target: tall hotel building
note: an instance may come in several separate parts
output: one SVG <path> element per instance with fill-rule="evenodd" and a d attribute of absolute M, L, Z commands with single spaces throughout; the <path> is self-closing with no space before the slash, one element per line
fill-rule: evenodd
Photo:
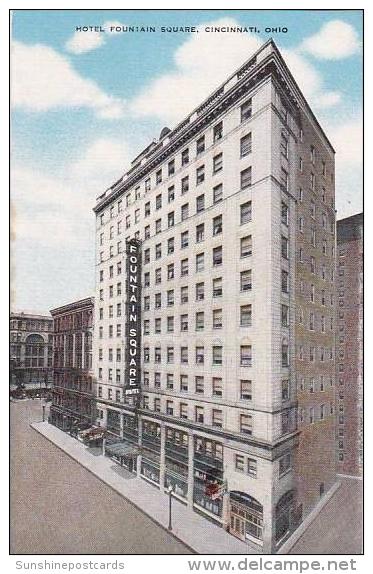
<path fill-rule="evenodd" d="M 337 449 L 337 472 L 345 475 L 362 476 L 363 454 L 363 214 L 359 213 L 353 216 L 337 221 L 337 244 L 338 250 L 337 257 L 338 269 L 337 278 L 338 300 L 338 332 L 337 336 L 338 352 L 337 368 L 338 384 Z"/>
<path fill-rule="evenodd" d="M 94 367 L 97 389 L 97 422 L 108 429 L 106 453 L 160 489 L 172 486 L 175 496 L 197 512 L 266 553 L 275 551 L 332 486 L 335 480 L 334 348 L 334 278 L 335 256 L 334 151 L 303 96 L 273 41 L 268 42 L 172 131 L 166 128 L 133 162 L 129 171 L 97 199 L 96 292 L 94 346 Z"/>

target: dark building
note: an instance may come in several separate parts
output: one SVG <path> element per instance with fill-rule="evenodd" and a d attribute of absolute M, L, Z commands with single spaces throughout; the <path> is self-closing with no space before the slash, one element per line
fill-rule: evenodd
<path fill-rule="evenodd" d="M 52 396 L 52 403 L 50 413 L 50 422 L 60 428 L 72 432 L 90 425 L 93 413 L 92 377 L 91 373 L 92 361 L 92 335 L 94 298 L 87 298 L 82 300 L 51 310 L 54 329 L 54 355 L 53 362 L 54 372 Z"/>
<path fill-rule="evenodd" d="M 52 364 L 53 360 L 53 322 L 51 317 L 41 315 L 11 312 L 10 317 L 10 390 L 12 395 L 19 396 L 24 394 L 28 396 L 45 395 L 51 387 L 53 376 Z"/>
<path fill-rule="evenodd" d="M 338 301 L 338 323 L 337 342 L 338 350 L 337 373 L 338 380 L 337 447 L 337 469 L 339 473 L 347 475 L 362 475 L 363 446 L 362 441 L 363 413 L 362 395 L 363 391 L 363 213 L 337 221 L 338 269 L 337 283 Z"/>

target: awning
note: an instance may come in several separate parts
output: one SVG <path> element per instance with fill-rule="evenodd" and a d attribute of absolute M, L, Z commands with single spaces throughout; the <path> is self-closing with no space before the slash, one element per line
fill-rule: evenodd
<path fill-rule="evenodd" d="M 130 443 L 124 442 L 117 443 L 111 444 L 105 446 L 105 451 L 110 454 L 116 456 L 120 457 L 125 456 L 129 457 L 138 455 L 140 452 L 138 446 Z"/>
<path fill-rule="evenodd" d="M 92 427 L 78 432 L 78 436 L 80 439 L 89 441 L 93 440 L 97 440 L 103 438 L 105 434 L 106 429 L 104 428 L 96 427 Z"/>

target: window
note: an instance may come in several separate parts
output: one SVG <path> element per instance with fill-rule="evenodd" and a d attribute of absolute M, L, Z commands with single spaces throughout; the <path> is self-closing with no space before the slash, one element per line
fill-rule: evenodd
<path fill-rule="evenodd" d="M 186 176 L 182 178 L 181 183 L 181 195 L 184 195 L 189 189 L 189 175 L 186 175 Z"/>
<path fill-rule="evenodd" d="M 200 331 L 204 329 L 204 312 L 196 312 L 195 321 L 195 326 L 196 330 Z"/>
<path fill-rule="evenodd" d="M 148 335 L 150 332 L 150 322 L 147 318 L 145 321 L 144 319 L 144 335 Z"/>
<path fill-rule="evenodd" d="M 144 238 L 146 239 L 150 238 L 150 227 L 148 224 L 144 229 Z"/>
<path fill-rule="evenodd" d="M 180 375 L 180 391 L 183 392 L 188 392 L 188 375 Z"/>
<path fill-rule="evenodd" d="M 174 174 L 175 172 L 175 161 L 173 158 L 168 164 L 168 175 L 170 176 Z"/>
<path fill-rule="evenodd" d="M 167 279 L 170 280 L 174 278 L 174 264 L 172 263 L 167 266 Z"/>
<path fill-rule="evenodd" d="M 204 253 L 201 253 L 196 255 L 196 271 L 202 271 L 204 268 Z"/>
<path fill-rule="evenodd" d="M 241 257 L 247 257 L 252 255 L 252 235 L 241 238 L 240 243 L 240 253 Z"/>
<path fill-rule="evenodd" d="M 181 207 L 181 219 L 182 221 L 188 218 L 189 212 L 189 203 L 185 204 Z"/>
<path fill-rule="evenodd" d="M 160 309 L 162 306 L 162 294 L 160 293 L 156 293 L 154 297 L 154 305 L 156 309 Z"/>
<path fill-rule="evenodd" d="M 316 257 L 312 256 L 310 258 L 310 269 L 311 273 L 315 274 L 316 272 L 316 265 L 315 258 Z"/>
<path fill-rule="evenodd" d="M 203 364 L 204 362 L 204 347 L 202 346 L 197 346 L 195 352 L 196 350 L 196 363 L 199 364 Z"/>
<path fill-rule="evenodd" d="M 222 383 L 222 379 L 218 377 L 214 377 L 212 380 L 212 392 L 213 396 L 215 396 L 222 397 L 223 391 Z"/>
<path fill-rule="evenodd" d="M 199 167 L 198 167 L 196 171 L 196 185 L 198 185 L 202 183 L 204 181 L 205 177 L 205 166 L 203 165 Z"/>
<path fill-rule="evenodd" d="M 283 168 L 281 168 L 281 170 L 280 181 L 281 185 L 285 191 L 288 191 L 289 185 L 289 179 L 288 172 Z"/>
<path fill-rule="evenodd" d="M 203 282 L 201 283 L 196 284 L 196 300 L 204 300 L 204 284 Z"/>
<path fill-rule="evenodd" d="M 204 210 L 205 208 L 205 198 L 204 193 L 196 198 L 196 212 L 198 213 Z"/>
<path fill-rule="evenodd" d="M 155 349 L 155 353 L 154 355 L 155 359 L 155 363 L 160 363 L 161 361 L 161 349 L 160 347 L 156 347 Z"/>
<path fill-rule="evenodd" d="M 240 181 L 241 189 L 245 189 L 251 186 L 252 174 L 252 170 L 251 166 L 240 172 Z"/>
<path fill-rule="evenodd" d="M 173 401 L 169 400 L 167 400 L 166 403 L 166 414 L 172 416 L 173 416 L 174 412 Z"/>
<path fill-rule="evenodd" d="M 312 425 L 315 421 L 314 414 L 314 407 L 311 407 L 309 410 L 309 421 Z"/>
<path fill-rule="evenodd" d="M 280 478 L 282 476 L 289 471 L 292 467 L 292 457 L 290 452 L 282 456 L 279 460 L 279 474 Z"/>
<path fill-rule="evenodd" d="M 288 138 L 286 134 L 285 133 L 281 133 L 280 148 L 281 154 L 286 158 L 288 158 Z"/>
<path fill-rule="evenodd" d="M 185 276 L 188 275 L 188 258 L 181 260 L 181 264 L 180 271 L 181 276 Z"/>
<path fill-rule="evenodd" d="M 195 393 L 200 394 L 204 394 L 204 377 L 202 376 L 198 376 L 196 377 L 195 378 Z"/>
<path fill-rule="evenodd" d="M 195 409 L 195 421 L 199 423 L 204 423 L 204 408 L 199 406 L 196 406 Z"/>
<path fill-rule="evenodd" d="M 157 219 L 159 220 L 156 220 L 155 225 L 155 233 L 157 234 L 161 232 L 161 219 Z"/>
<path fill-rule="evenodd" d="M 213 279 L 213 297 L 218 297 L 222 296 L 223 292 L 222 282 L 222 278 L 221 277 Z"/>
<path fill-rule="evenodd" d="M 174 305 L 174 290 L 172 289 L 167 291 L 167 306 L 169 307 Z"/>
<path fill-rule="evenodd" d="M 241 107 L 241 122 L 243 122 L 248 119 L 251 118 L 252 114 L 252 98 L 249 98 Z"/>
<path fill-rule="evenodd" d="M 147 296 L 145 297 L 144 298 L 144 311 L 146 311 L 150 309 L 150 298 L 151 297 Z"/>
<path fill-rule="evenodd" d="M 169 214 L 168 212 L 168 228 L 170 228 L 174 226 L 174 212 L 170 212 Z"/>
<path fill-rule="evenodd" d="M 252 435 L 252 415 L 245 414 L 241 414 L 240 417 L 240 432 L 244 434 L 251 435 Z"/>
<path fill-rule="evenodd" d="M 174 238 L 169 238 L 168 240 L 167 247 L 168 245 L 167 253 L 170 254 L 174 253 Z"/>
<path fill-rule="evenodd" d="M 213 346 L 212 351 L 213 351 L 212 355 L 212 361 L 213 365 L 222 365 L 222 347 L 220 346 Z"/>
<path fill-rule="evenodd" d="M 167 319 L 167 332 L 174 332 L 174 317 L 172 316 L 168 316 Z"/>
<path fill-rule="evenodd" d="M 174 381 L 173 374 L 169 374 L 168 372 L 166 379 L 166 388 L 172 390 L 174 387 Z"/>
<path fill-rule="evenodd" d="M 288 226 L 289 220 L 289 209 L 288 205 L 284 202 L 282 202 L 281 205 L 281 220 L 284 225 Z"/>
<path fill-rule="evenodd" d="M 155 321 L 155 333 L 161 333 L 161 318 L 156 318 Z"/>
<path fill-rule="evenodd" d="M 213 329 L 221 329 L 223 325 L 222 313 L 222 309 L 214 309 L 213 312 Z"/>
<path fill-rule="evenodd" d="M 241 158 L 251 153 L 252 149 L 252 136 L 251 132 L 241 138 L 240 143 L 240 154 Z"/>
<path fill-rule="evenodd" d="M 289 307 L 286 305 L 282 304 L 281 307 L 281 323 L 282 327 L 289 327 Z"/>
<path fill-rule="evenodd" d="M 282 293 L 289 293 L 289 275 L 287 271 L 283 270 L 281 272 L 281 287 Z"/>
<path fill-rule="evenodd" d="M 184 304 L 188 302 L 188 286 L 182 286 L 180 289 L 180 300 L 181 304 Z"/>
<path fill-rule="evenodd" d="M 180 316 L 180 330 L 183 331 L 188 331 L 188 315 L 186 314 L 184 314 Z"/>
<path fill-rule="evenodd" d="M 218 247 L 213 248 L 213 266 L 217 266 L 222 264 L 222 250 L 223 250 L 222 246 L 218 246 Z"/>
<path fill-rule="evenodd" d="M 196 226 L 196 242 L 200 242 L 204 240 L 204 223 L 203 223 Z"/>
<path fill-rule="evenodd" d="M 240 275 L 240 287 L 241 291 L 248 291 L 252 289 L 252 273 L 251 268 L 250 270 L 246 270 L 241 272 Z"/>
<path fill-rule="evenodd" d="M 249 201 L 242 204 L 241 203 L 240 210 L 240 224 L 242 225 L 247 223 L 251 221 L 252 219 L 252 203 L 253 202 Z"/>
<path fill-rule="evenodd" d="M 284 236 L 282 236 L 281 239 L 281 254 L 284 259 L 288 259 L 289 257 L 289 243 L 288 239 Z"/>
<path fill-rule="evenodd" d="M 240 380 L 240 399 L 243 400 L 247 400 L 251 401 L 252 399 L 252 381 L 250 380 Z"/>
<path fill-rule="evenodd" d="M 160 194 L 156 196 L 156 210 L 160 209 L 162 206 L 162 194 Z"/>
<path fill-rule="evenodd" d="M 213 133 L 213 139 L 214 143 L 222 138 L 223 134 L 223 122 L 219 122 L 218 124 L 214 126 Z"/>
<path fill-rule="evenodd" d="M 288 367 L 289 365 L 289 349 L 288 344 L 285 340 L 282 344 L 281 351 L 282 368 L 283 367 Z"/>
<path fill-rule="evenodd" d="M 237 455 L 236 453 L 235 458 L 235 469 L 240 471 L 244 471 L 245 469 L 245 457 L 241 455 Z"/>
<path fill-rule="evenodd" d="M 146 204 L 145 202 L 144 213 L 145 217 L 146 217 L 150 216 L 151 210 L 150 206 L 150 202 L 149 200 Z M 127 216 L 126 219 L 126 228 L 129 228 L 130 226 L 130 221 L 129 217 L 131 216 Z"/>
<path fill-rule="evenodd" d="M 203 135 L 197 140 L 196 145 L 196 151 L 197 155 L 201 154 L 205 149 L 205 136 Z"/>
<path fill-rule="evenodd" d="M 252 365 L 252 346 L 250 345 L 241 345 L 240 350 L 240 362 L 241 366 L 246 367 L 251 367 Z"/>
<path fill-rule="evenodd" d="M 161 258 L 162 254 L 162 244 L 160 243 L 155 245 L 155 258 L 157 259 Z"/>
<path fill-rule="evenodd" d="M 116 336 L 119 337 L 121 336 L 121 324 L 117 324 L 116 329 Z"/>
<path fill-rule="evenodd" d="M 181 162 L 182 166 L 183 166 L 189 163 L 189 150 L 187 147 L 186 149 L 182 151 L 181 158 Z"/>
<path fill-rule="evenodd" d="M 252 306 L 250 303 L 249 305 L 245 305 L 240 307 L 240 326 L 244 327 L 248 327 L 252 325 Z"/>
<path fill-rule="evenodd" d="M 160 184 L 162 181 L 162 169 L 161 169 L 156 172 L 156 184 Z"/>
<path fill-rule="evenodd" d="M 183 419 L 187 419 L 188 417 L 188 405 L 184 403 L 180 403 L 180 418 Z"/>
<path fill-rule="evenodd" d="M 289 381 L 288 379 L 284 379 L 281 383 L 281 391 L 282 401 L 287 401 L 289 398 Z"/>
<path fill-rule="evenodd" d="M 186 232 L 182 232 L 180 237 L 181 239 L 181 247 L 182 249 L 187 247 L 189 242 L 188 231 L 184 231 Z"/>
<path fill-rule="evenodd" d="M 173 201 L 174 201 L 175 197 L 175 193 L 174 188 L 175 190 L 174 186 L 170 186 L 168 189 L 168 201 L 169 203 Z"/>
<path fill-rule="evenodd" d="M 222 428 L 223 426 L 223 414 L 222 410 L 216 409 L 212 409 L 212 426 L 215 427 Z"/>
<path fill-rule="evenodd" d="M 223 200 L 223 186 L 221 183 L 213 188 L 213 203 L 215 204 Z"/>
<path fill-rule="evenodd" d="M 214 174 L 222 170 L 223 168 L 223 154 L 221 153 L 213 157 L 213 174 Z"/>

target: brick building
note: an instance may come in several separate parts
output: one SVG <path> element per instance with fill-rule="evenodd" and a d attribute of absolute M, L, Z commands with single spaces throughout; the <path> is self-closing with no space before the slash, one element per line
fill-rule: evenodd
<path fill-rule="evenodd" d="M 363 213 L 337 221 L 337 244 L 338 250 L 337 257 L 338 269 L 337 280 L 338 302 L 338 321 L 337 342 L 338 350 L 337 373 L 338 382 L 337 423 L 337 472 L 347 475 L 361 476 L 362 472 L 363 452 L 363 405 L 362 401 L 363 393 Z"/>
<path fill-rule="evenodd" d="M 52 396 L 52 403 L 50 411 L 50 422 L 60 428 L 72 432 L 91 424 L 94 410 L 92 374 L 92 342 L 93 320 L 94 298 L 86 298 L 52 310 L 54 337 L 54 349 L 53 364 L 54 374 Z"/>
<path fill-rule="evenodd" d="M 175 496 L 197 512 L 264 552 L 275 552 L 335 482 L 335 275 L 334 151 L 274 43 L 270 40 L 196 109 L 172 130 L 166 128 L 134 161 L 123 177 L 98 197 L 96 207 L 96 286 L 94 364 L 97 422 L 107 429 L 107 453 L 161 490 L 171 486 Z"/>
<path fill-rule="evenodd" d="M 48 394 L 53 378 L 53 322 L 51 317 L 43 315 L 11 312 L 10 317 L 10 389 L 12 394 L 43 395 Z"/>

